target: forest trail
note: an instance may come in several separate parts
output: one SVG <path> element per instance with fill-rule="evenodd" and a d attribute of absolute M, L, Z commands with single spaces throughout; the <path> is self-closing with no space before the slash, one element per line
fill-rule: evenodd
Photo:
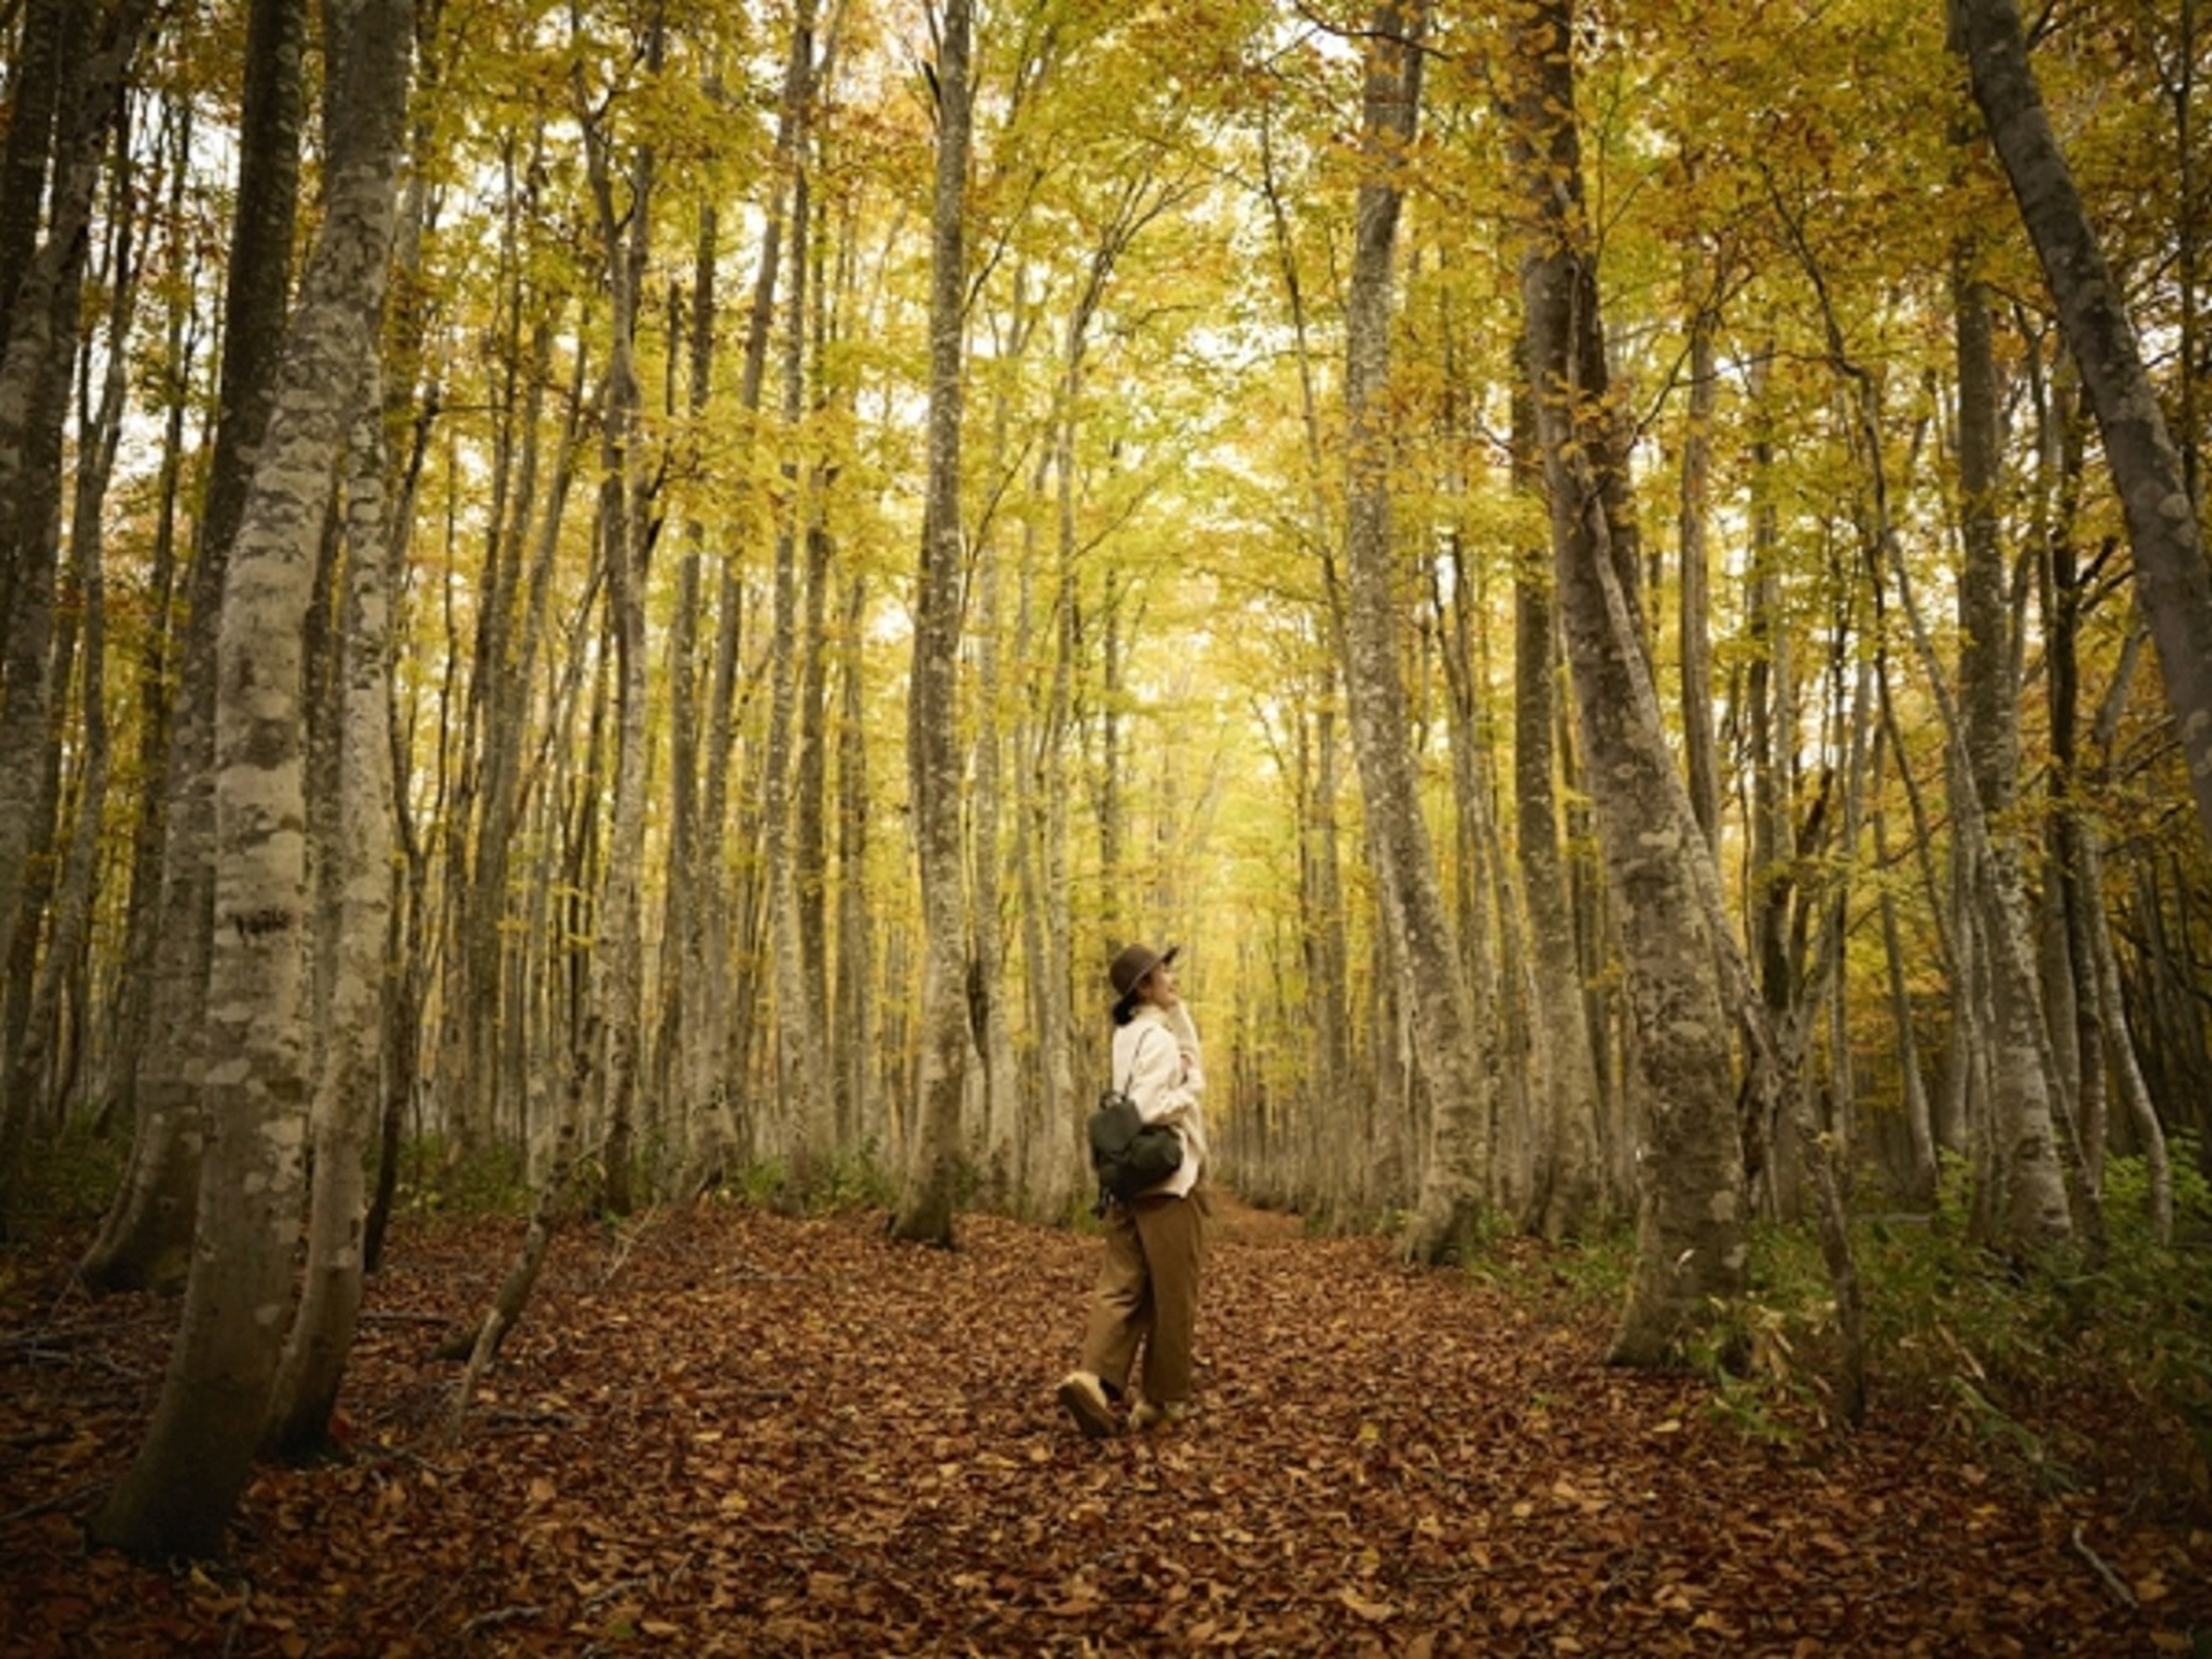
<path fill-rule="evenodd" d="M 728 1209 L 563 1233 L 537 1296 L 456 1446 L 443 1433 L 458 1369 L 429 1357 L 447 1323 L 476 1316 L 510 1262 L 516 1224 L 409 1225 L 375 1284 L 345 1397 L 351 1460 L 314 1471 L 264 1470 L 246 1497 L 230 1567 L 173 1575 L 82 1553 L 82 1512 L 123 1467 L 158 1389 L 174 1306 L 69 1292 L 65 1256 L 8 1266 L 0 1297 L 0 1647 L 8 1655 L 759 1655 L 1227 1653 L 1445 1655 L 2204 1654 L 2212 1627 L 2212 1537 L 2130 1509 L 2124 1491 L 2042 1494 L 1878 1393 L 1870 1429 L 1847 1440 L 1754 1441 L 1711 1411 L 1707 1386 L 1603 1369 L 1604 1319 L 1551 1294 L 1535 1246 L 1511 1280 L 1400 1269 L 1379 1241 L 1305 1240 L 1294 1221 L 1225 1202 L 1201 1320 L 1201 1415 L 1168 1436 L 1086 1443 L 1057 1413 L 1051 1389 L 1076 1349 L 1095 1240 L 967 1217 L 956 1252 L 891 1245 L 873 1215 L 799 1220 Z"/>

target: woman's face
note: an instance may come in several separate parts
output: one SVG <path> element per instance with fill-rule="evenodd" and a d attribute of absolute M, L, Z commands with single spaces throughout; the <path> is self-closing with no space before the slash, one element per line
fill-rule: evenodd
<path fill-rule="evenodd" d="M 1171 964 L 1164 961 L 1149 972 L 1139 986 L 1141 999 L 1162 1009 L 1173 1007 L 1178 1000 L 1178 991 Z"/>

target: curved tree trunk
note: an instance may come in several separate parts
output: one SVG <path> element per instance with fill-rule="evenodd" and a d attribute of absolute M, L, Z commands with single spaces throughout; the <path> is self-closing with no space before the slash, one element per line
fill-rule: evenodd
<path fill-rule="evenodd" d="M 365 1155 L 381 1102 L 387 950 L 394 896 L 390 869 L 395 799 L 390 728 L 389 570 L 386 557 L 380 397 L 370 396 L 353 434 L 340 647 L 337 836 L 334 848 L 338 899 L 319 918 L 335 938 L 334 975 L 320 1020 L 326 1037 L 314 1105 L 312 1197 L 302 1296 L 275 1384 L 265 1443 L 279 1455 L 297 1456 L 323 1448 L 354 1334 L 363 1286 L 365 1200 Z"/>
<path fill-rule="evenodd" d="M 1586 336 L 1597 330 L 1595 274 L 1583 218 L 1568 0 L 1549 0 L 1518 28 L 1514 141 L 1532 225 L 1522 268 L 1531 375 L 1551 502 L 1559 589 L 1589 780 L 1609 887 L 1617 896 L 1644 1115 L 1636 1270 L 1610 1357 L 1617 1363 L 1653 1366 L 1672 1358 L 1682 1337 L 1744 1281 L 1743 1174 L 1735 1113 L 1734 1058 L 1718 965 L 1721 947 L 1692 861 L 1711 856 L 1666 748 L 1647 663 L 1617 573 L 1602 480 L 1591 460 L 1590 404 L 1605 391 L 1583 378 L 1602 355 Z"/>
<path fill-rule="evenodd" d="M 234 551 L 219 638 L 216 759 L 218 927 L 209 989 L 210 1043 L 224 1060 L 207 1078 L 211 1126 L 201 1190 L 197 1248 L 175 1349 L 148 1439 L 90 1528 L 94 1540 L 150 1559 L 217 1554 L 264 1428 L 291 1291 L 308 1091 L 302 927 L 307 895 L 303 853 L 301 631 L 335 462 L 369 383 L 390 242 L 413 28 L 412 0 L 364 0 L 344 30 L 343 75 L 333 101 L 325 214 L 284 349 L 278 395 Z"/>
<path fill-rule="evenodd" d="M 2212 839 L 2212 577 L 2193 498 L 2131 322 L 2032 77 L 2015 0 L 1952 0 L 1955 42 L 1966 54 L 1976 98 L 2058 305 L 2064 336 L 2088 391 L 2122 504 L 2133 553 L 2139 596 L 2152 633 L 2205 834 Z"/>
<path fill-rule="evenodd" d="M 200 1083 L 213 908 L 214 828 L 211 779 L 217 634 L 232 547 L 273 403 L 289 290 L 297 200 L 306 7 L 303 0 L 255 0 L 248 22 L 237 201 L 229 256 L 215 447 L 191 574 L 167 768 L 160 886 L 147 982 L 144 1051 L 119 1057 L 134 1069 L 137 1123 L 131 1166 L 80 1274 L 94 1288 L 118 1290 L 183 1283 L 196 1211 L 202 1134 Z"/>

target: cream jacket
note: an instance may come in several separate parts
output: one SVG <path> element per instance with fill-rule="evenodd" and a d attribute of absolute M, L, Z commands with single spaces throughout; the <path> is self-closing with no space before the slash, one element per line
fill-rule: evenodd
<path fill-rule="evenodd" d="M 1141 1003 L 1128 1024 L 1116 1028 L 1111 1047 L 1114 1085 L 1125 1090 L 1147 1124 L 1165 1124 L 1176 1133 L 1185 1147 L 1183 1161 L 1172 1174 L 1139 1196 L 1188 1194 L 1206 1171 L 1208 1150 L 1201 1105 L 1203 1080 L 1201 1041 L 1187 1006 L 1179 1002 L 1171 1010 Z"/>

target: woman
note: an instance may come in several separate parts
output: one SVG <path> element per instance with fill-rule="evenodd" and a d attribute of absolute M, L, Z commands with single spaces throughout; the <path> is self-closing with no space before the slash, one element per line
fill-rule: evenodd
<path fill-rule="evenodd" d="M 1175 1423 L 1187 1413 L 1192 1383 L 1192 1350 L 1202 1256 L 1207 1148 L 1199 1102 L 1203 1085 L 1199 1036 L 1177 989 L 1172 965 L 1179 946 L 1162 952 L 1134 943 L 1118 953 L 1110 970 L 1116 1029 L 1111 1046 L 1112 1077 L 1148 1124 L 1167 1125 L 1183 1143 L 1183 1159 L 1172 1174 L 1125 1202 L 1110 1202 L 1105 1212 L 1106 1255 L 1091 1301 L 1080 1366 L 1060 1383 L 1056 1396 L 1086 1437 L 1101 1438 L 1119 1432 L 1116 1404 L 1124 1399 L 1139 1347 L 1144 1350 L 1139 1397 L 1127 1416 L 1128 1427 L 1141 1431 Z"/>

